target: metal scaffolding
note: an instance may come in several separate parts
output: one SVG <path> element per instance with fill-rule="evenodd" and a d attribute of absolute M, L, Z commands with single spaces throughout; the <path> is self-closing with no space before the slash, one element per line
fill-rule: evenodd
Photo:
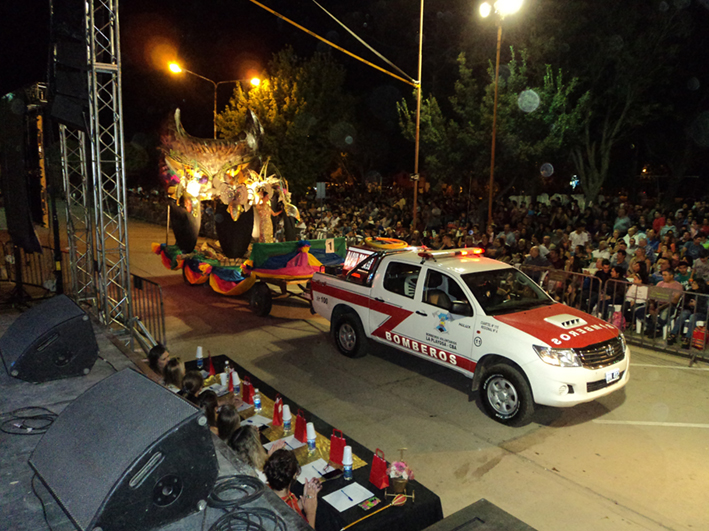
<path fill-rule="evenodd" d="M 86 135 L 81 131 L 76 130 L 60 124 L 60 141 L 63 184 L 64 184 L 68 240 L 70 249 L 70 259 L 71 295 L 78 302 L 88 303 L 91 308 L 97 308 L 94 263 L 94 237 L 91 181 L 88 176 L 86 153 Z"/>
<path fill-rule="evenodd" d="M 93 189 L 98 302 L 102 321 L 108 325 L 119 325 L 129 330 L 131 321 L 130 284 L 123 137 L 121 74 L 118 10 L 118 0 L 87 0 L 86 33 L 89 55 L 89 79 L 91 158 L 93 173 Z"/>
<path fill-rule="evenodd" d="M 61 125 L 62 165 L 67 206 L 68 231 L 72 258 L 71 262 L 73 295 L 79 301 L 94 301 L 100 319 L 103 324 L 131 332 L 132 322 L 124 162 L 121 74 L 118 12 L 118 0 L 86 0 L 85 5 L 85 41 L 87 53 L 88 101 L 88 134 Z"/>

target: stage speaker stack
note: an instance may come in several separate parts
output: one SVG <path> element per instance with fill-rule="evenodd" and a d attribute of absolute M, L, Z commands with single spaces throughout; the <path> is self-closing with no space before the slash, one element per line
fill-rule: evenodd
<path fill-rule="evenodd" d="M 85 22 L 85 3 L 80 0 L 53 1 L 51 23 L 52 68 L 49 86 L 50 91 L 49 104 L 51 116 L 59 123 L 87 132 L 89 104 L 88 87 L 88 66 L 89 62 L 87 52 Z"/>
<path fill-rule="evenodd" d="M 75 303 L 68 297 L 60 294 L 30 309 L 19 316 L 0 339 L 0 354 L 7 373 L 14 378 L 37 383 L 64 378 L 88 375 L 98 356 L 98 346 L 89 316 Z"/>
<path fill-rule="evenodd" d="M 206 417 L 201 410 L 157 383 L 131 369 L 125 369 L 106 378 L 73 401 L 55 421 L 39 442 L 29 460 L 30 465 L 78 529 L 85 531 L 130 531 L 152 529 L 180 519 L 205 508 L 208 495 L 214 486 L 218 473 L 217 459 Z"/>

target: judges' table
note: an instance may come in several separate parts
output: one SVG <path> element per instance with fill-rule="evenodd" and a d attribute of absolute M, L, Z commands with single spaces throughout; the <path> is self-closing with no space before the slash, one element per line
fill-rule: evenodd
<path fill-rule="evenodd" d="M 376 489 L 369 479 L 373 452 L 345 435 L 348 444 L 353 449 L 353 480 L 347 481 L 341 476 L 323 482 L 322 488 L 319 498 L 316 524 L 319 531 L 339 531 L 344 527 L 388 505 L 394 499 L 391 494 L 387 497 L 384 490 Z M 403 506 L 391 507 L 368 518 L 352 527 L 355 531 L 390 529 L 422 530 L 443 518 L 441 502 L 437 495 L 416 481 L 409 481 L 406 492 L 409 496 Z M 290 406 L 293 417 L 293 430 L 295 426 L 295 417 L 299 409 L 303 411 L 306 422 L 312 422 L 317 433 L 315 454 L 309 454 L 306 446 L 293 450 L 301 467 L 320 459 L 328 462 L 330 446 L 330 437 L 333 432 L 332 426 L 303 408 L 282 394 L 283 403 Z M 373 496 L 379 499 L 379 503 L 366 511 L 358 503 L 341 513 L 322 498 L 356 482 L 371 492 Z M 223 372 L 226 360 L 236 370 L 241 378 L 248 375 L 254 387 L 259 389 L 262 399 L 262 410 L 259 415 L 270 420 L 273 418 L 273 405 L 278 391 L 249 373 L 230 358 L 224 355 L 211 358 L 216 374 Z M 266 442 L 280 439 L 284 436 L 283 427 L 261 427 L 262 439 Z M 253 408 L 240 412 L 246 423 L 254 414 Z M 296 481 L 292 488 L 293 493 L 299 496 L 302 492 L 302 485 Z M 186 362 L 186 370 L 196 370 L 197 366 L 195 361 Z M 209 363 L 205 359 L 205 369 Z M 217 379 L 213 378 L 206 383 Z"/>

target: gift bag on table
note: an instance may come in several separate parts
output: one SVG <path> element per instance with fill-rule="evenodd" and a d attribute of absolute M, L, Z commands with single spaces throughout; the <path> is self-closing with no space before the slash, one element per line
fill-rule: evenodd
<path fill-rule="evenodd" d="M 369 481 L 379 489 L 383 489 L 389 486 L 389 479 L 386 472 L 387 468 L 386 462 L 383 451 L 377 448 L 373 457 Z"/>
<path fill-rule="evenodd" d="M 207 359 L 208 367 L 208 376 L 211 377 L 216 375 L 216 373 L 214 365 L 212 361 L 211 353 L 212 352 L 208 351 L 208 361 Z"/>
<path fill-rule="evenodd" d="M 272 426 L 279 426 L 283 425 L 283 401 L 281 396 L 277 392 L 274 404 Z"/>
<path fill-rule="evenodd" d="M 253 398 L 254 394 L 254 388 L 250 381 L 250 377 L 247 375 L 245 375 L 242 382 L 242 398 L 243 402 L 252 405 L 254 404 Z M 229 380 L 231 381 L 231 377 Z"/>
<path fill-rule="evenodd" d="M 297 440 L 303 443 L 307 443 L 307 439 L 306 422 L 303 413 L 302 409 L 299 409 L 296 416 L 296 419 L 294 435 Z"/>
<path fill-rule="evenodd" d="M 344 449 L 346 441 L 341 430 L 333 429 L 330 441 L 330 448 L 329 459 L 330 463 L 338 465 L 342 465 Z M 339 433 L 339 436 L 336 434 Z"/>

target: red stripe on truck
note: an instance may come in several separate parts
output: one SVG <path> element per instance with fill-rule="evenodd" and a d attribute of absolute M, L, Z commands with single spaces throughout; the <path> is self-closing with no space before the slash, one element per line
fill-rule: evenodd
<path fill-rule="evenodd" d="M 476 363 L 458 354 L 448 352 L 439 348 L 393 332 L 396 327 L 413 314 L 413 312 L 387 303 L 383 301 L 377 301 L 365 296 L 319 282 L 312 282 L 311 286 L 313 290 L 340 300 L 384 314 L 388 317 L 371 335 L 381 338 L 390 343 L 404 348 L 412 352 L 425 355 L 453 366 L 459 367 L 472 373 L 475 369 Z"/>

